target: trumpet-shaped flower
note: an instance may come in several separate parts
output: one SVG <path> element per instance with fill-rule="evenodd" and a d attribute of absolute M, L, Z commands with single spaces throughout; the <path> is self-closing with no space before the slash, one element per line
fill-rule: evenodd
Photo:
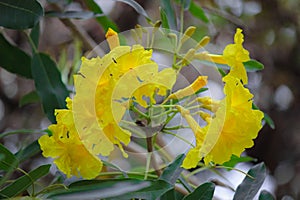
<path fill-rule="evenodd" d="M 82 58 L 82 63 L 80 71 L 74 77 L 76 93 L 73 100 L 67 99 L 68 109 L 64 109 L 56 110 L 56 114 L 57 124 L 49 126 L 54 136 L 42 136 L 39 140 L 44 157 L 53 157 L 58 168 L 68 176 L 73 175 L 80 175 L 86 178 L 94 178 L 100 171 L 102 167 L 102 162 L 97 156 L 108 156 L 117 144 L 123 153 L 124 157 L 128 157 L 121 144 L 127 145 L 130 141 L 131 133 L 118 125 L 129 106 L 130 100 L 134 101 L 142 106 L 146 107 L 147 103 L 143 97 L 149 97 L 151 103 L 155 103 L 154 94 L 156 93 L 162 96 L 166 96 L 168 90 L 170 90 L 174 84 L 176 79 L 176 71 L 170 68 L 158 72 L 158 65 L 151 60 L 152 50 L 145 50 L 141 45 L 127 46 L 119 46 L 119 42 L 118 35 L 110 29 L 106 35 L 111 51 L 102 58 L 98 57 L 90 59 Z M 124 99 L 127 99 L 124 104 Z"/>
<path fill-rule="evenodd" d="M 244 41 L 244 37 L 242 33 L 242 30 L 238 28 L 236 31 L 234 38 L 234 44 L 231 44 L 227 45 L 223 52 L 223 57 L 231 68 L 230 73 L 233 76 L 242 80 L 243 84 L 247 84 L 248 82 L 247 73 L 246 75 L 246 70 L 244 67 L 243 62 L 250 60 L 249 53 L 246 49 L 244 49 L 242 45 Z"/>
<path fill-rule="evenodd" d="M 192 148 L 183 162 L 183 167 L 188 168 L 196 167 L 197 164 L 203 157 L 206 164 L 212 161 L 217 164 L 221 164 L 229 160 L 232 154 L 239 156 L 245 149 L 253 146 L 253 139 L 257 137 L 258 132 L 262 127 L 261 122 L 263 115 L 262 111 L 252 109 L 252 99 L 253 95 L 241 84 L 240 80 L 228 74 L 224 79 L 225 83 L 224 92 L 226 96 L 220 103 L 214 117 L 209 120 L 206 126 L 201 127 L 190 114 L 182 114 L 195 134 L 196 140 L 196 147 Z"/>
<path fill-rule="evenodd" d="M 83 178 L 90 179 L 96 177 L 100 172 L 102 168 L 102 164 L 101 160 L 97 157 L 91 154 L 82 143 L 75 128 L 72 111 L 71 101 L 68 97 L 67 101 L 68 103 L 68 109 L 56 110 L 57 124 L 50 125 L 49 128 L 53 136 L 44 135 L 39 139 L 39 143 L 45 157 L 54 157 L 54 162 L 60 170 L 66 174 L 68 178 L 72 175 L 80 176 L 80 174 Z"/>
<path fill-rule="evenodd" d="M 220 62 L 226 62 L 231 68 L 230 72 L 222 79 L 225 83 L 224 90 L 225 98 L 220 101 L 214 106 L 201 106 L 204 108 L 212 108 L 208 110 L 216 113 L 210 118 L 206 118 L 207 126 L 201 127 L 190 114 L 182 109 L 178 109 L 186 120 L 196 136 L 196 146 L 189 151 L 183 163 L 183 167 L 188 168 L 196 167 L 197 163 L 203 158 L 205 163 L 213 162 L 217 164 L 221 164 L 229 160 L 232 155 L 240 156 L 240 155 L 245 149 L 253 146 L 253 139 L 257 137 L 258 133 L 262 126 L 261 121 L 263 117 L 263 113 L 260 110 L 252 110 L 253 96 L 248 89 L 243 86 L 247 83 L 247 74 L 242 62 L 249 60 L 249 52 L 242 47 L 243 38 L 242 29 L 237 29 L 234 39 L 235 44 L 229 44 L 225 49 L 223 55 L 224 61 L 221 58 Z M 214 102 L 203 97 L 198 99 L 198 103 Z"/>

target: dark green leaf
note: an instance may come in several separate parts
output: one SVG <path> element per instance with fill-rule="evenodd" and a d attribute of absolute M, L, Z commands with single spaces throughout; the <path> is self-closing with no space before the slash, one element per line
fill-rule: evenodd
<path fill-rule="evenodd" d="M 15 196 L 26 190 L 29 187 L 35 183 L 33 182 L 44 176 L 48 174 L 51 165 L 43 165 L 37 168 L 25 175 L 17 179 L 12 183 L 0 191 L 0 196 L 3 197 L 7 198 L 8 197 L 10 198 Z"/>
<path fill-rule="evenodd" d="M 31 66 L 31 60 L 30 56 L 18 48 L 10 44 L 4 37 L 0 32 L 0 66 L 10 72 L 28 78 L 32 78 L 30 64 Z"/>
<path fill-rule="evenodd" d="M 19 162 L 17 158 L 4 146 L 1 143 L 0 145 L 0 154 L 4 156 L 4 157 L 0 162 L 0 169 L 2 170 L 9 171 L 16 168 L 18 166 Z"/>
<path fill-rule="evenodd" d="M 18 159 L 20 162 L 24 161 L 41 152 L 41 150 L 38 142 L 37 140 L 33 142 L 27 146 L 23 149 L 22 149 L 15 154 L 15 155 Z"/>
<path fill-rule="evenodd" d="M 65 108 L 66 106 L 65 99 L 68 95 L 68 91 L 66 87 L 62 82 L 60 73 L 57 68 L 55 63 L 48 55 L 41 53 L 35 53 L 32 59 L 32 75 L 34 79 L 37 92 L 42 102 L 44 111 L 47 116 L 52 123 L 56 123 L 55 122 L 54 110 L 58 108 Z"/>
<path fill-rule="evenodd" d="M 127 4 L 133 8 L 137 13 L 144 16 L 147 20 L 151 21 L 151 20 L 146 12 L 143 7 L 136 2 L 137 1 L 131 0 L 113 0 L 116 1 L 122 2 L 126 4 Z"/>
<path fill-rule="evenodd" d="M 234 196 L 233 200 L 248 199 L 253 199 L 255 195 L 256 195 L 263 183 L 265 179 L 266 175 L 266 169 L 264 163 L 261 163 L 254 166 L 248 171 L 248 175 L 249 175 L 252 177 L 246 176 L 242 182 L 238 187 Z"/>
<path fill-rule="evenodd" d="M 253 59 L 252 59 L 248 61 L 243 63 L 245 67 L 248 72 L 253 72 L 257 71 L 262 70 L 264 69 L 264 65 L 261 63 Z"/>
<path fill-rule="evenodd" d="M 176 17 L 174 9 L 170 0 L 161 0 L 160 3 L 162 8 L 165 12 L 166 14 L 167 20 L 169 24 L 170 29 L 175 30 L 177 30 L 177 26 Z"/>
<path fill-rule="evenodd" d="M 190 4 L 189 10 L 192 15 L 206 23 L 210 22 L 209 21 L 209 20 L 205 14 L 202 8 L 195 3 L 194 2 L 193 0 L 192 1 Z"/>
<path fill-rule="evenodd" d="M 94 12 L 86 11 L 70 11 L 60 12 L 50 11 L 45 13 L 45 16 L 52 17 L 56 17 L 64 19 L 66 18 L 73 19 L 88 19 L 98 17 L 102 17 L 106 15 L 102 14 L 95 14 Z"/>
<path fill-rule="evenodd" d="M 25 29 L 34 27 L 38 22 L 43 15 L 43 9 L 39 3 L 35 0 L 0 0 L 0 26 L 13 29 Z"/>
<path fill-rule="evenodd" d="M 215 185 L 213 183 L 209 182 L 208 182 L 206 183 L 205 183 L 196 188 L 193 192 L 184 197 L 183 200 L 212 200 L 215 188 Z"/>
<path fill-rule="evenodd" d="M 33 53 L 37 50 L 35 49 L 38 49 L 39 44 L 39 41 L 40 27 L 38 22 L 32 29 L 30 33 L 30 38 L 32 42 L 32 51 Z"/>
<path fill-rule="evenodd" d="M 32 103 L 36 103 L 40 101 L 39 97 L 36 91 L 32 91 L 22 97 L 19 102 L 19 106 L 21 107 L 28 104 Z"/>
<path fill-rule="evenodd" d="M 183 169 L 184 168 L 181 168 L 182 163 L 185 157 L 185 154 L 180 154 L 182 155 L 177 156 L 177 158 L 170 164 L 165 168 L 159 179 L 168 182 L 168 183 L 174 185 L 176 181 L 180 175 Z"/>
<path fill-rule="evenodd" d="M 164 194 L 160 197 L 160 200 L 172 200 L 170 199 L 175 200 L 176 200 L 175 194 L 175 190 L 173 189 L 170 190 Z"/>
<path fill-rule="evenodd" d="M 235 155 L 232 155 L 230 160 L 222 164 L 223 166 L 227 167 L 232 168 L 237 164 L 243 162 L 247 162 L 256 160 L 254 158 L 247 156 L 243 157 L 239 157 Z"/>
<path fill-rule="evenodd" d="M 172 186 L 164 181 L 153 181 L 133 179 L 116 179 L 112 180 L 102 180 L 80 181 L 71 184 L 68 190 L 58 190 L 49 194 L 49 197 L 56 199 L 68 199 L 72 198 L 89 199 L 104 199 L 102 198 L 111 199 L 129 199 L 133 198 L 150 199 L 155 199 L 157 198 L 172 188 Z"/>
<path fill-rule="evenodd" d="M 275 199 L 272 194 L 265 190 L 264 190 L 260 193 L 259 198 L 259 200 L 275 200 Z"/>
<path fill-rule="evenodd" d="M 173 188 L 173 186 L 166 182 L 161 180 L 156 180 L 158 181 L 152 181 L 152 182 L 150 186 L 140 190 L 132 192 L 122 195 L 112 198 L 109 199 L 118 199 L 122 200 L 135 199 L 152 199 L 154 200 L 161 196 L 165 193 Z"/>
<path fill-rule="evenodd" d="M 115 23 L 111 21 L 108 17 L 104 16 L 99 16 L 101 17 L 96 17 L 97 22 L 102 26 L 105 32 L 107 32 L 108 28 L 112 28 L 113 30 L 118 32 L 118 28 Z M 98 4 L 93 1 L 95 0 L 85 0 L 85 3 L 89 9 L 90 10 L 95 13 L 100 14 L 104 14 L 102 10 L 98 5 Z"/>

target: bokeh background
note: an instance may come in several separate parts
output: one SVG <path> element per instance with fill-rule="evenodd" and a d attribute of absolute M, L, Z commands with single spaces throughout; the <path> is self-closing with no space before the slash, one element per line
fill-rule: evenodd
<path fill-rule="evenodd" d="M 300 200 L 300 44 L 300 2 L 296 0 L 205 0 L 199 1 L 195 0 L 196 4 L 201 5 L 209 19 L 209 23 L 205 23 L 194 17 L 188 12 L 185 13 L 185 27 L 192 25 L 199 28 L 193 39 L 199 40 L 205 35 L 211 36 L 211 41 L 214 47 L 220 47 L 216 50 L 222 50 L 226 44 L 231 43 L 236 27 L 243 28 L 245 36 L 245 46 L 250 52 L 251 57 L 263 63 L 265 67 L 263 71 L 249 74 L 250 80 L 249 87 L 255 95 L 256 104 L 274 120 L 276 128 L 272 129 L 267 125 L 263 128 L 255 142 L 255 146 L 247 151 L 247 154 L 258 159 L 258 161 L 264 161 L 274 179 L 277 188 L 275 192 L 278 199 L 292 197 Z M 76 29 L 80 30 L 85 37 L 86 42 L 72 33 L 69 22 L 55 18 L 45 17 L 41 24 L 40 51 L 49 53 L 57 62 L 63 77 L 63 81 L 71 85 L 72 81 L 71 76 L 80 67 L 80 56 L 88 54 L 91 46 L 96 45 L 104 40 L 104 32 L 100 25 L 94 19 L 80 20 L 71 20 Z M 43 114 L 41 106 L 38 102 L 32 102 L 23 106 L 19 104 L 23 96 L 34 90 L 34 84 L 32 80 L 21 78 L 0 68 L 0 133 L 20 129 L 30 129 L 37 130 L 47 128 L 50 122 Z M 144 17 L 139 15 L 133 8 L 125 4 L 109 0 L 97 0 L 99 4 L 105 13 L 118 25 L 120 32 L 131 29 L 137 24 L 148 26 Z M 44 6 L 45 10 L 86 10 L 85 1 L 75 0 L 73 1 L 56 1 L 55 5 L 47 1 L 40 1 Z M 12 135 L 0 141 L 14 152 L 31 142 L 32 138 L 38 138 L 40 134 L 29 135 Z M 160 18 L 158 0 L 136 0 L 154 21 Z M 6 29 L 5 32 L 15 45 L 30 53 L 30 47 L 23 33 Z M 38 157 L 25 163 L 26 167 L 32 168 L 42 161 Z"/>

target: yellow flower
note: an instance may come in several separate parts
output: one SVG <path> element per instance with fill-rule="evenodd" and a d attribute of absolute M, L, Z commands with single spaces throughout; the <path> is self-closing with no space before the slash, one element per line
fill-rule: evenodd
<path fill-rule="evenodd" d="M 53 136 L 44 135 L 38 140 L 40 145 L 43 152 L 43 156 L 48 157 L 54 157 L 54 162 L 60 170 L 66 174 L 68 178 L 72 175 L 80 176 L 87 179 L 95 178 L 100 172 L 102 168 L 102 164 L 101 160 L 97 157 L 91 154 L 82 143 L 75 128 L 73 118 L 71 101 L 68 97 L 67 101 L 69 109 L 56 110 L 57 124 L 50 125 L 49 128 Z"/>
<path fill-rule="evenodd" d="M 90 60 L 83 58 L 81 68 L 79 74 L 75 78 L 75 82 L 76 94 L 74 98 L 74 117 L 79 135 L 83 142 L 93 154 L 108 156 L 113 149 L 113 144 L 117 144 L 122 151 L 124 156 L 127 157 L 127 155 L 123 150 L 121 143 L 127 145 L 130 141 L 131 132 L 120 128 L 119 123 L 128 107 L 116 100 L 124 98 L 130 98 L 133 91 L 128 90 L 128 87 L 139 80 L 144 80 L 146 75 L 158 65 L 151 60 L 152 50 L 145 50 L 141 45 L 134 45 L 133 47 L 127 46 L 117 46 L 102 58 L 95 58 Z M 141 97 L 136 94 L 138 103 L 144 105 Z M 121 81 L 123 77 L 131 77 L 124 83 Z M 124 92 L 131 93 L 125 95 Z M 157 76 L 157 72 L 153 76 Z M 130 74 L 135 76 L 129 76 Z"/>
<path fill-rule="evenodd" d="M 177 91 L 174 93 L 168 96 L 168 98 L 163 102 L 166 102 L 171 99 L 181 99 L 183 98 L 194 94 L 202 88 L 207 84 L 207 76 L 199 76 L 193 83 L 186 87 Z"/>
<path fill-rule="evenodd" d="M 155 95 L 166 96 L 168 90 L 171 90 L 176 81 L 176 71 L 171 68 L 167 68 L 162 70 L 158 72 L 158 65 L 155 63 L 151 63 L 149 64 L 145 64 L 138 67 L 134 68 L 127 73 L 122 77 L 118 83 L 113 95 L 114 104 L 113 109 L 117 112 L 117 108 L 120 106 L 128 107 L 131 100 L 132 101 L 137 103 L 147 109 L 148 103 L 156 104 Z M 149 97 L 149 103 L 144 99 Z M 123 98 L 125 101 L 122 101 Z M 122 103 L 126 102 L 126 104 Z"/>
<path fill-rule="evenodd" d="M 244 49 L 242 45 L 244 41 L 244 37 L 242 33 L 242 30 L 238 28 L 234 37 L 234 44 L 230 44 L 226 46 L 223 52 L 223 57 L 231 68 L 230 73 L 233 76 L 242 80 L 243 84 L 247 84 L 248 82 L 247 73 L 246 75 L 246 70 L 244 67 L 243 62 L 250 60 L 249 53 L 246 49 Z"/>
<path fill-rule="evenodd" d="M 263 117 L 263 112 L 252 109 L 253 95 L 240 83 L 240 79 L 228 75 L 222 79 L 225 83 L 224 92 L 226 96 L 222 101 L 220 107 L 211 123 L 211 131 L 220 130 L 218 137 L 211 137 L 207 137 L 203 145 L 204 153 L 208 153 L 204 160 L 206 164 L 212 161 L 218 164 L 222 164 L 230 159 L 231 155 L 239 156 L 247 148 L 254 146 L 253 140 L 257 137 L 259 131 L 262 127 L 261 121 Z M 217 138 L 216 143 L 211 147 L 214 142 L 212 139 L 216 139 Z M 211 134 L 209 129 L 208 135 Z M 211 148 L 211 151 L 207 151 Z M 223 124 L 219 122 L 224 122 Z"/>
<path fill-rule="evenodd" d="M 191 168 L 196 167 L 197 164 L 203 157 L 206 164 L 212 161 L 217 164 L 221 164 L 229 160 L 232 154 L 239 156 L 245 149 L 253 146 L 253 139 L 257 137 L 258 132 L 262 127 L 261 122 L 263 115 L 262 111 L 252 109 L 252 99 L 253 95 L 243 85 L 238 78 L 234 77 L 230 74 L 222 78 L 225 83 L 224 92 L 226 95 L 224 99 L 220 101 L 218 108 L 215 114 L 211 119 L 207 119 L 207 126 L 201 127 L 187 111 L 183 112 L 182 109 L 178 109 L 186 120 L 193 131 L 196 139 L 196 147 L 192 148 L 183 162 L 183 168 Z"/>

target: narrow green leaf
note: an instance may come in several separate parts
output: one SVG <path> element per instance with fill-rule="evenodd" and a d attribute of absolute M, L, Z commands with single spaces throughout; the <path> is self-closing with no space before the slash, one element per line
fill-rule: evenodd
<path fill-rule="evenodd" d="M 13 29 L 25 29 L 34 27 L 35 23 L 36 25 L 40 19 L 43 15 L 43 9 L 37 0 L 2 0 L 0 2 L 0 26 Z"/>
<path fill-rule="evenodd" d="M 173 188 L 173 186 L 166 182 L 161 180 L 156 180 L 158 181 L 152 181 L 150 186 L 137 191 L 132 192 L 122 195 L 112 198 L 108 198 L 111 199 L 118 199 L 122 200 L 135 199 L 157 199 L 165 193 Z"/>
<path fill-rule="evenodd" d="M 177 25 L 175 12 L 171 2 L 171 0 L 161 0 L 160 3 L 162 9 L 164 9 L 170 29 L 175 30 L 177 30 Z"/>
<path fill-rule="evenodd" d="M 41 152 L 41 150 L 39 144 L 37 140 L 36 140 L 30 144 L 23 149 L 19 150 L 15 155 L 18 159 L 20 162 L 24 161 Z"/>
<path fill-rule="evenodd" d="M 232 155 L 230 160 L 222 164 L 223 166 L 232 168 L 237 164 L 243 162 L 247 162 L 254 161 L 255 159 L 251 157 L 247 156 L 241 157 L 235 156 L 237 155 Z"/>
<path fill-rule="evenodd" d="M 0 191 L 0 196 L 3 197 L 7 198 L 8 197 L 10 198 L 16 196 L 27 189 L 29 187 L 35 183 L 33 182 L 44 176 L 48 174 L 51 165 L 42 165 L 25 175 L 17 179 L 12 183 Z"/>
<path fill-rule="evenodd" d="M 101 17 L 96 17 L 97 22 L 102 26 L 105 32 L 107 32 L 108 28 L 111 28 L 117 32 L 119 31 L 117 25 L 113 22 L 106 16 L 99 16 Z M 93 12 L 101 15 L 104 14 L 102 10 L 94 0 L 86 0 L 84 1 L 88 8 Z"/>
<path fill-rule="evenodd" d="M 269 128 L 275 129 L 275 124 L 271 117 L 266 113 L 264 113 L 264 118 L 262 119 L 266 121 L 265 122 L 271 127 Z M 252 106 L 253 109 L 258 110 L 260 109 L 253 103 Z"/>
<path fill-rule="evenodd" d="M 0 162 L 0 170 L 9 171 L 16 168 L 18 166 L 19 162 L 19 161 L 6 147 L 1 144 L 0 145 L 0 155 L 1 153 L 4 157 Z"/>
<path fill-rule="evenodd" d="M 106 15 L 102 14 L 98 14 L 90 11 L 70 11 L 60 12 L 50 11 L 45 13 L 45 16 L 50 17 L 55 17 L 65 19 L 65 18 L 72 19 L 89 19 L 97 17 L 102 17 Z"/>
<path fill-rule="evenodd" d="M 175 194 L 175 190 L 173 189 L 170 190 L 164 194 L 160 197 L 160 200 L 172 200 L 170 199 L 175 200 L 176 200 Z"/>
<path fill-rule="evenodd" d="M 271 127 L 269 128 L 275 129 L 275 124 L 271 117 L 266 113 L 264 113 L 264 119 L 266 123 Z"/>
<path fill-rule="evenodd" d="M 21 107 L 28 104 L 32 103 L 36 103 L 40 101 L 39 97 L 36 91 L 32 91 L 22 97 L 19 102 L 19 107 Z"/>
<path fill-rule="evenodd" d="M 183 200 L 212 200 L 215 188 L 215 185 L 213 183 L 209 182 L 208 182 L 206 183 L 205 183 L 196 188 L 193 192 L 184 197 Z"/>
<path fill-rule="evenodd" d="M 22 76 L 26 78 L 32 78 L 30 64 L 31 66 L 31 60 L 30 56 L 25 53 L 25 52 L 14 46 L 9 43 L 1 33 L 0 34 L 0 66 L 6 70 L 12 73 Z"/>
<path fill-rule="evenodd" d="M 66 87 L 61 80 L 61 76 L 54 61 L 47 55 L 42 53 L 37 53 L 33 55 L 31 67 L 32 67 L 32 75 L 34 79 L 37 92 L 42 102 L 43 108 L 45 113 L 51 122 L 55 124 L 54 110 L 58 108 L 65 108 L 66 106 L 65 99 L 68 95 L 68 91 Z"/>
<path fill-rule="evenodd" d="M 115 0 L 113 1 L 118 1 L 126 4 L 130 6 L 139 14 L 143 16 L 148 20 L 151 21 L 150 17 L 148 15 L 142 6 L 135 1 L 133 0 Z"/>
<path fill-rule="evenodd" d="M 183 6 L 185 11 L 189 10 L 192 0 L 181 0 L 182 2 L 182 6 Z"/>
<path fill-rule="evenodd" d="M 166 13 L 164 9 L 160 7 L 159 10 L 160 8 L 160 13 L 162 24 L 162 28 L 165 28 L 167 30 L 171 29 L 170 28 L 168 20 Z"/>
<path fill-rule="evenodd" d="M 259 163 L 251 168 L 248 172 L 248 174 L 252 177 L 246 176 L 242 182 L 238 187 L 234 196 L 233 200 L 248 199 L 253 199 L 255 195 L 256 195 L 263 183 L 265 179 L 266 175 L 266 169 L 264 163 Z"/>
<path fill-rule="evenodd" d="M 252 59 L 248 61 L 243 63 L 245 67 L 248 72 L 253 72 L 257 71 L 262 70 L 264 69 L 264 65 L 261 63 L 253 59 Z"/>
<path fill-rule="evenodd" d="M 209 20 L 205 14 L 202 8 L 199 6 L 192 0 L 190 4 L 189 10 L 192 15 L 206 23 L 210 22 L 209 21 Z"/>
<path fill-rule="evenodd" d="M 180 154 L 182 155 L 177 156 L 177 158 L 170 164 L 165 168 L 159 179 L 168 182 L 168 183 L 173 185 L 179 177 L 183 169 L 184 168 L 181 168 L 182 163 L 185 157 L 185 154 Z"/>
<path fill-rule="evenodd" d="M 113 169 L 115 169 L 119 171 L 123 174 L 124 177 L 128 178 L 128 174 L 127 176 L 126 172 L 124 172 L 121 168 L 116 165 L 114 165 L 114 164 L 104 160 L 102 160 L 102 161 L 104 165 Z"/>
<path fill-rule="evenodd" d="M 33 43 L 34 44 L 30 44 L 35 46 L 32 46 L 32 52 L 34 53 L 37 48 L 38 50 L 39 43 L 40 27 L 39 23 L 37 23 L 32 29 L 30 33 L 30 38 Z"/>
<path fill-rule="evenodd" d="M 260 193 L 259 198 L 259 200 L 275 200 L 274 196 L 272 194 L 265 190 L 264 190 Z"/>
<path fill-rule="evenodd" d="M 155 181 L 132 179 L 115 179 L 111 180 L 101 180 L 79 181 L 71 184 L 68 190 L 62 189 L 49 193 L 49 197 L 56 199 L 68 199 L 72 198 L 89 199 L 125 199 L 137 198 L 146 199 L 156 199 L 163 194 L 172 188 L 172 186 L 164 181 Z"/>

